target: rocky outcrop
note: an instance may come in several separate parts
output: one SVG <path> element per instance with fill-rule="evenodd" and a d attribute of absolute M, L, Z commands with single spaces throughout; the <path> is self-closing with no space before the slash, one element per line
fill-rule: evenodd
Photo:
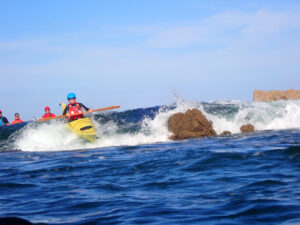
<path fill-rule="evenodd" d="M 248 124 L 244 125 L 240 127 L 240 131 L 243 133 L 250 132 L 254 132 L 255 130 L 254 126 L 251 124 Z"/>
<path fill-rule="evenodd" d="M 186 110 L 188 111 L 184 114 L 182 113 L 177 113 L 171 116 L 168 121 L 168 126 L 169 130 L 174 134 L 170 137 L 170 139 L 175 140 L 181 140 L 189 138 L 199 137 L 210 136 L 216 136 L 216 133 L 212 126 L 212 123 L 209 121 L 207 119 L 198 109 L 194 109 L 190 110 Z"/>
<path fill-rule="evenodd" d="M 223 135 L 230 135 L 233 134 L 229 131 L 224 131 L 220 134 Z"/>
<path fill-rule="evenodd" d="M 281 100 L 287 100 L 300 99 L 300 90 L 297 90 L 292 89 L 285 91 L 273 90 L 265 92 L 266 91 L 258 90 L 254 90 L 253 97 L 253 101 L 260 102 L 267 102 Z"/>

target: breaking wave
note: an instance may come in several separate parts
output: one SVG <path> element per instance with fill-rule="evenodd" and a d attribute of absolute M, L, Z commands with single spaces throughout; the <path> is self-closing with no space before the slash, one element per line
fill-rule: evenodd
<path fill-rule="evenodd" d="M 16 150 L 29 151 L 56 151 L 104 147 L 113 146 L 149 144 L 159 142 L 166 142 L 171 134 L 168 130 L 167 123 L 170 116 L 175 113 L 180 112 L 185 112 L 189 109 L 196 108 L 202 111 L 207 118 L 213 122 L 213 126 L 217 133 L 219 134 L 226 130 L 230 131 L 234 134 L 240 132 L 240 126 L 249 123 L 253 124 L 257 130 L 272 130 L 300 128 L 300 100 L 285 101 L 281 101 L 266 103 L 246 103 L 238 101 L 201 103 L 202 102 L 187 102 L 177 97 L 176 103 L 168 106 L 162 106 L 140 109 L 136 109 L 119 112 L 109 112 L 93 115 L 92 120 L 96 126 L 98 139 L 93 143 L 88 143 L 76 137 L 65 125 L 63 120 L 59 120 L 41 123 L 33 122 L 29 122 L 26 126 L 18 128 L 13 132 L 7 128 L 1 128 L 0 139 L 0 151 Z"/>

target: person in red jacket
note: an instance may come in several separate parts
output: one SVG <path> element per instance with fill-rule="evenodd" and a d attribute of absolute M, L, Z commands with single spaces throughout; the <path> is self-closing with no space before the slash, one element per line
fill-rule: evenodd
<path fill-rule="evenodd" d="M 83 118 L 83 109 L 90 113 L 94 111 L 88 108 L 84 105 L 81 103 L 76 102 L 76 95 L 73 93 L 69 93 L 67 96 L 68 101 L 69 103 L 66 107 L 63 112 L 63 115 L 66 115 L 70 121 L 76 120 L 80 118 Z"/>
<path fill-rule="evenodd" d="M 56 115 L 50 112 L 50 107 L 46 106 L 45 109 L 45 114 L 41 117 L 43 118 L 47 118 L 56 117 Z"/>
<path fill-rule="evenodd" d="M 21 118 L 20 120 L 20 116 L 19 113 L 15 113 L 15 120 L 10 123 L 12 124 L 23 123 L 24 122 Z"/>

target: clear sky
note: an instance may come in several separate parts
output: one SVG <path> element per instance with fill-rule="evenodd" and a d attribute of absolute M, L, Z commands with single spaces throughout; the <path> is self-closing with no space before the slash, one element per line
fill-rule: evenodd
<path fill-rule="evenodd" d="M 50 106 L 54 113 L 60 114 L 59 102 L 66 101 L 67 92 L 76 92 L 79 101 L 91 108 L 97 108 L 119 104 L 123 110 L 167 104 L 172 104 L 174 89 L 184 100 L 191 101 L 233 100 L 251 101 L 253 89 L 300 89 L 300 0 L 293 0 L 250 0 L 206 0 L 116 0 L 112 1 L 96 0 L 53 0 L 49 1 L 29 0 L 1 1 L 0 11 L 0 73 L 2 86 L 0 90 L 0 108 L 5 116 L 11 121 L 15 112 L 19 112 L 26 121 L 41 116 L 46 105 Z"/>

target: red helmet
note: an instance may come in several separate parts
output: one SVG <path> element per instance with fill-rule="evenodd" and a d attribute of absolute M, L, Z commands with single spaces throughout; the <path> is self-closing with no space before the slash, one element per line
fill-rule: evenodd
<path fill-rule="evenodd" d="M 50 107 L 46 106 L 45 109 L 45 111 L 49 110 L 50 112 Z"/>

